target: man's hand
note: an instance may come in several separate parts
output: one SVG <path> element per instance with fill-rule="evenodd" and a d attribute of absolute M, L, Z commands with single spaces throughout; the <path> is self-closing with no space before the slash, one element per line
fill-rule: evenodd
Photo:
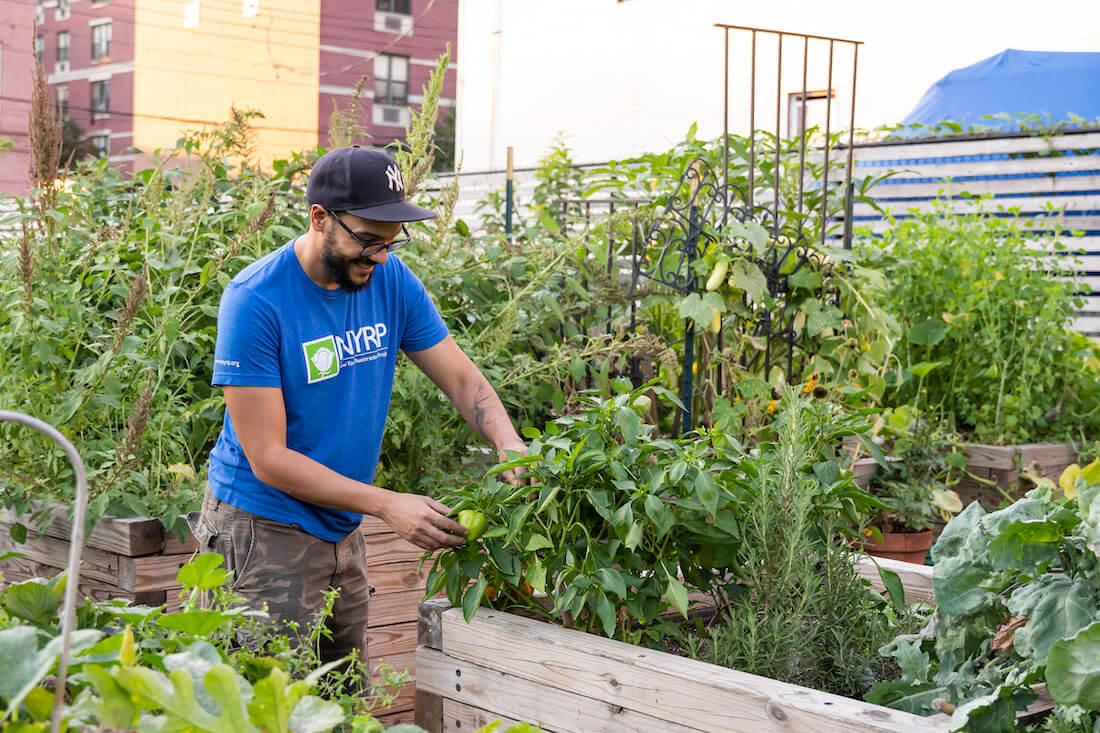
<path fill-rule="evenodd" d="M 527 445 L 520 440 L 499 445 L 497 449 L 498 455 L 498 462 L 503 463 L 514 459 L 515 456 L 507 456 L 508 452 L 518 453 L 525 457 L 528 454 Z M 517 466 L 502 473 L 501 476 L 510 483 L 518 486 L 521 482 L 521 475 L 528 472 L 527 466 Z"/>
<path fill-rule="evenodd" d="M 385 508 L 379 515 L 398 535 L 412 543 L 427 550 L 464 545 L 467 531 L 462 525 L 446 516 L 450 511 L 449 507 L 433 499 L 421 495 L 390 492 Z"/>

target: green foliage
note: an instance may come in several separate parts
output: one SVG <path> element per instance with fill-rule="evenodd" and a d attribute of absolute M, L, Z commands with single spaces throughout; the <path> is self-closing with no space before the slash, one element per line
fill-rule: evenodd
<path fill-rule="evenodd" d="M 25 200 L 5 221 L 25 242 L 31 268 L 17 262 L 20 246 L 5 234 L 0 261 L 0 346 L 8 356 L 0 377 L 0 404 L 17 405 L 61 429 L 74 443 L 87 464 L 91 497 L 89 515 L 156 516 L 179 533 L 186 531 L 179 515 L 196 506 L 205 478 L 206 456 L 217 436 L 224 408 L 220 392 L 210 386 L 218 302 L 224 286 L 239 269 L 295 234 L 302 225 L 301 193 L 291 191 L 293 176 L 307 160 L 276 161 L 274 176 L 249 167 L 233 168 L 222 156 L 248 157 L 250 113 L 240 113 L 223 131 L 186 135 L 175 148 L 154 152 L 154 166 L 125 178 L 104 160 L 79 164 L 70 176 L 71 191 L 58 193 L 56 205 L 40 214 Z M 6 456 L 0 477 L 0 502 L 28 514 L 33 504 L 68 504 L 72 497 L 72 471 L 64 454 L 32 432 L 6 423 L 0 430 L 0 451 Z"/>
<path fill-rule="evenodd" d="M 958 483 L 965 460 L 951 435 L 941 426 L 906 405 L 895 409 L 886 410 L 873 429 L 891 456 L 890 460 L 885 460 L 882 450 L 876 450 L 874 454 L 880 465 L 870 484 L 870 491 L 889 507 L 877 513 L 871 522 L 883 532 L 917 532 L 929 529 L 939 516 L 948 517 L 960 507 L 959 497 L 950 487 Z"/>
<path fill-rule="evenodd" d="M 948 215 L 945 209 L 891 221 L 891 228 L 873 245 L 889 256 L 883 261 L 890 283 L 885 302 L 902 327 L 903 336 L 896 352 L 903 367 L 890 384 L 888 403 L 895 405 L 910 403 L 947 420 L 950 427 L 966 438 L 985 443 L 1008 444 L 1093 436 L 1100 425 L 1095 403 L 1081 403 L 1081 373 L 1087 370 L 1081 344 L 1067 328 L 1080 304 L 1073 279 L 1050 276 L 1050 257 L 1058 248 L 1052 236 L 1021 230 L 1012 212 L 985 212 L 979 204 L 973 213 Z"/>
<path fill-rule="evenodd" d="M 1091 730 L 1100 720 L 1100 670 L 1096 665 L 1100 615 L 1100 532 L 1100 483 L 1088 479 L 1100 470 L 1100 464 L 1067 472 L 1066 498 L 1055 498 L 1051 481 L 1046 481 L 1009 507 L 987 514 L 979 504 L 973 503 L 949 523 L 933 549 L 936 613 L 922 633 L 900 636 L 882 651 L 898 659 L 903 678 L 876 686 L 869 700 L 921 714 L 931 714 L 931 699 L 941 697 L 959 706 L 952 719 L 953 730 L 1008 730 L 1015 724 L 1015 713 L 1036 698 L 1033 687 L 1044 682 L 1056 704 L 1054 715 L 1044 730 Z"/>
<path fill-rule="evenodd" d="M 227 590 L 228 578 L 209 571 L 221 561 L 220 555 L 200 555 L 179 572 L 190 598 L 177 613 L 166 613 L 164 607 L 131 606 L 127 600 L 87 601 L 77 612 L 67 692 L 71 701 L 62 708 L 62 730 L 95 727 L 157 731 L 186 730 L 219 732 L 257 731 L 302 733 L 328 731 L 338 726 L 383 732 L 400 730 L 384 728 L 369 714 L 371 710 L 392 700 L 384 688 L 407 680 L 381 668 L 382 682 L 367 689 L 365 698 L 340 692 L 351 682 L 360 683 L 367 671 L 343 660 L 321 665 L 312 644 L 292 644 L 287 632 L 268 623 L 266 612 L 250 610 Z M 51 581 L 34 579 L 9 586 L 0 593 L 0 602 L 10 616 L 0 618 L 0 663 L 6 671 L 0 679 L 1 730 L 14 732 L 25 726 L 47 725 L 53 710 L 54 690 L 41 686 L 47 675 L 56 672 L 61 642 L 56 614 L 65 579 L 63 575 Z M 212 609 L 198 609 L 193 602 L 199 589 L 212 593 Z M 314 642 L 331 606 L 319 616 L 307 639 Z M 241 638 L 253 642 L 241 647 Z"/>
<path fill-rule="evenodd" d="M 529 454 L 498 465 L 493 474 L 519 465 L 528 468 L 532 484 L 508 485 L 491 478 L 443 493 L 442 499 L 459 509 L 476 509 L 489 517 L 488 528 L 479 541 L 439 555 L 428 578 L 427 597 L 445 590 L 450 601 L 471 617 L 480 605 L 514 608 L 579 629 L 635 643 L 658 643 L 675 630 L 659 618 L 671 609 L 686 617 L 690 611 L 689 592 L 708 593 L 719 607 L 742 596 L 753 575 L 750 559 L 758 556 L 746 537 L 747 508 L 772 457 L 758 457 L 718 430 L 706 430 L 677 440 L 662 439 L 638 416 L 647 412 L 643 390 L 633 391 L 625 381 L 613 380 L 614 395 L 587 394 L 580 399 L 580 411 L 554 420 L 541 431 L 528 428 Z M 792 396 L 790 410 L 807 416 L 797 440 L 813 439 L 800 446 L 796 482 L 808 492 L 797 514 L 809 540 L 821 543 L 832 529 L 852 536 L 872 499 L 855 487 L 838 462 L 833 447 L 855 425 L 823 403 L 797 402 Z M 792 532 L 777 519 L 771 530 L 780 534 Z M 546 606 L 531 593 L 546 593 L 553 605 Z M 652 388 L 657 395 L 676 400 L 666 389 Z"/>
<path fill-rule="evenodd" d="M 877 664 L 877 650 L 892 632 L 882 601 L 858 575 L 849 556 L 851 525 L 840 512 L 820 510 L 820 506 L 832 504 L 841 492 L 852 492 L 851 479 L 837 472 L 835 464 L 823 460 L 836 418 L 817 404 L 798 400 L 789 389 L 776 420 L 776 442 L 762 444 L 758 456 L 739 466 L 745 477 L 740 482 L 738 578 L 729 608 L 714 619 L 708 630 L 691 634 L 684 645 L 691 655 L 734 669 L 849 696 L 861 697 L 868 671 Z"/>

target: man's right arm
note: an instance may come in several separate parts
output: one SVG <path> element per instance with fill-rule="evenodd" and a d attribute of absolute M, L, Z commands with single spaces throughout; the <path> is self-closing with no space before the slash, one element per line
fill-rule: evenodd
<path fill-rule="evenodd" d="M 281 389 L 274 387 L 227 386 L 223 387 L 227 408 L 242 447 L 255 475 L 260 481 L 302 501 L 334 509 L 374 515 L 382 519 L 400 536 L 425 549 L 464 545 L 465 528 L 445 515 L 450 511 L 447 506 L 426 496 L 394 492 L 346 477 L 286 445 L 286 422 L 285 405 Z"/>

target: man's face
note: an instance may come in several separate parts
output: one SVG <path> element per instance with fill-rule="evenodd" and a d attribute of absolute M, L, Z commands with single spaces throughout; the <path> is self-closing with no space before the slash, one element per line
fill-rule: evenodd
<path fill-rule="evenodd" d="M 401 223 L 381 222 L 364 219 L 345 213 L 337 213 L 343 223 L 363 242 L 369 245 L 365 253 L 362 246 L 336 221 L 328 221 L 322 248 L 322 260 L 333 282 L 348 292 L 356 292 L 369 284 L 374 268 L 385 263 L 388 256 L 384 246 L 401 233 Z"/>

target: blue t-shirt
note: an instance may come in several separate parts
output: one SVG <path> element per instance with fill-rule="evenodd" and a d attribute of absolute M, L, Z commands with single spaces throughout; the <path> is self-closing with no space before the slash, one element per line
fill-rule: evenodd
<path fill-rule="evenodd" d="M 371 284 L 355 293 L 322 288 L 308 277 L 297 258 L 292 241 L 242 270 L 225 289 L 219 309 L 213 385 L 281 387 L 286 411 L 286 445 L 347 477 L 369 483 L 375 475 L 391 393 L 398 348 L 417 352 L 437 345 L 449 332 L 421 282 L 396 255 L 374 269 Z M 301 527 L 304 531 L 332 543 L 343 539 L 358 527 L 363 515 L 305 503 L 257 479 L 248 463 L 227 409 L 221 434 L 210 456 L 209 484 L 214 495 L 222 501 L 266 518 Z"/>

